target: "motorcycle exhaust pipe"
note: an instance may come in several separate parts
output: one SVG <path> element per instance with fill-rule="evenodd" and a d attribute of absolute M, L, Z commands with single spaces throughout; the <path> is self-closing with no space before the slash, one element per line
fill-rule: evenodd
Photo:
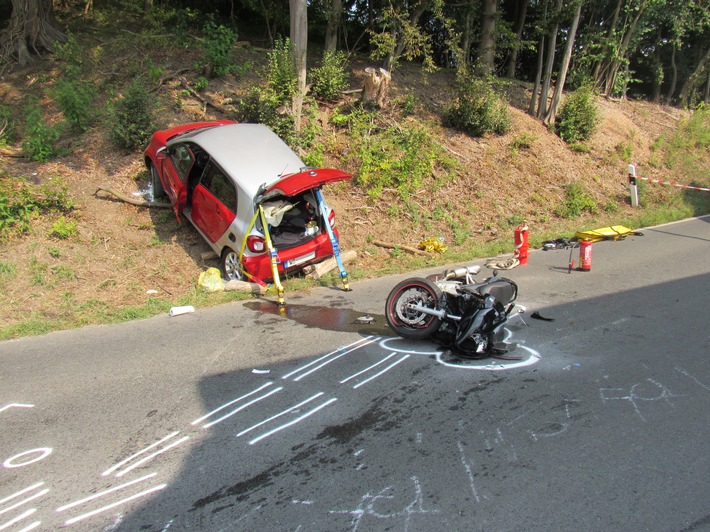
<path fill-rule="evenodd" d="M 460 321 L 463 317 L 449 314 L 445 310 L 441 309 L 434 309 L 420 305 L 420 304 L 411 306 L 411 309 L 420 312 L 438 317 L 440 319 L 451 319 L 456 321 Z"/>

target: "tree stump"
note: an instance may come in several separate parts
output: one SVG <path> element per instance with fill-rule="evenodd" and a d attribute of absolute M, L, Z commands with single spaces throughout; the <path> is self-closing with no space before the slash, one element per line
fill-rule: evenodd
<path fill-rule="evenodd" d="M 380 108 L 385 107 L 388 99 L 389 89 L 392 74 L 383 68 L 375 68 L 369 67 L 365 69 L 365 74 L 362 97 L 362 102 L 364 105 L 373 104 Z"/>

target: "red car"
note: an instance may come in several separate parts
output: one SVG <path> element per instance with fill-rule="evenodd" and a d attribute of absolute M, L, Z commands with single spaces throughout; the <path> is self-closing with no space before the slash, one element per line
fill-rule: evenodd
<path fill-rule="evenodd" d="M 222 273 L 227 280 L 244 280 L 244 276 L 264 281 L 272 278 L 271 262 L 260 217 L 256 215 L 260 204 L 265 214 L 271 238 L 278 255 L 278 268 L 280 273 L 295 271 L 333 255 L 333 248 L 324 221 L 324 212 L 333 226 L 335 214 L 324 201 L 321 209 L 317 193 L 324 184 L 350 179 L 351 175 L 339 170 L 307 168 L 297 155 L 270 129 L 260 124 L 239 124 L 226 120 L 189 123 L 154 133 L 144 153 L 155 197 L 168 196 L 178 220 L 186 217 L 219 256 Z"/>

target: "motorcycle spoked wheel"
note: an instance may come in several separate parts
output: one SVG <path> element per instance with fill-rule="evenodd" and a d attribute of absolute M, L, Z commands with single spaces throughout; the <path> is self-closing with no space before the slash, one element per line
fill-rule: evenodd
<path fill-rule="evenodd" d="M 388 296 L 386 302 L 386 320 L 390 327 L 400 336 L 406 339 L 417 340 L 427 338 L 438 330 L 441 326 L 442 321 L 439 317 L 410 308 L 414 305 L 419 305 L 433 309 L 437 309 L 442 296 L 441 290 L 432 281 L 422 278 L 412 278 L 401 282 L 394 287 Z"/>

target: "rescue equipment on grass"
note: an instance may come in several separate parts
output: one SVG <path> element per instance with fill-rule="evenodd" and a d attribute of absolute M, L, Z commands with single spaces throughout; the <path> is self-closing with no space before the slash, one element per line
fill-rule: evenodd
<path fill-rule="evenodd" d="M 421 241 L 418 245 L 417 249 L 419 249 L 431 253 L 435 252 L 444 253 L 447 249 L 442 238 L 429 237 Z"/>

